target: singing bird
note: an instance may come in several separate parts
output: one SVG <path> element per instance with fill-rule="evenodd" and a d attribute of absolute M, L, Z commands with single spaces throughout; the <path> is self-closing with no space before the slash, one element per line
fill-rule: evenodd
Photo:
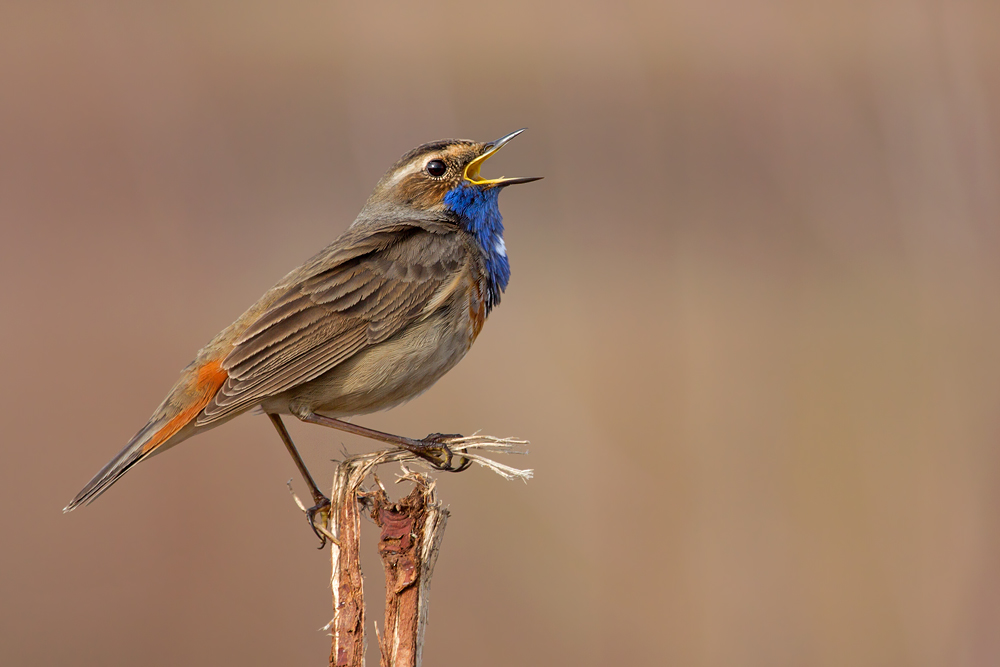
<path fill-rule="evenodd" d="M 411 450 L 444 471 L 467 467 L 467 458 L 456 464 L 446 436 L 438 434 L 412 440 L 351 424 L 342 419 L 393 407 L 425 391 L 463 358 L 477 337 L 490 311 L 498 304 L 511 276 L 497 196 L 505 186 L 539 180 L 533 177 L 485 179 L 480 174 L 481 165 L 524 129 L 488 143 L 449 139 L 425 144 L 406 153 L 381 179 L 356 219 L 338 239 L 284 278 L 198 352 L 149 421 L 63 510 L 68 511 L 94 500 L 138 462 L 257 407 L 268 415 L 316 500 L 308 518 L 328 504 L 303 463 L 280 417 L 284 415 L 369 437 Z"/>

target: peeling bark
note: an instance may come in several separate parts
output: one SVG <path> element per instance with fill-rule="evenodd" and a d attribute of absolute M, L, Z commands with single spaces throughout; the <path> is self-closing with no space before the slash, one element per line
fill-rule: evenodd
<path fill-rule="evenodd" d="M 384 636 L 380 639 L 381 667 L 416 667 L 420 666 L 428 608 L 430 584 L 448 514 L 436 499 L 433 485 L 423 475 L 411 474 L 406 476 L 416 483 L 410 495 L 393 504 L 382 489 L 373 494 L 372 518 L 382 529 L 378 547 L 385 571 L 386 603 Z"/>
<path fill-rule="evenodd" d="M 391 502 L 377 477 L 370 492 L 361 488 L 364 481 L 378 465 L 392 462 L 403 463 L 415 460 L 416 456 L 404 450 L 391 449 L 351 457 L 341 463 L 335 473 L 328 524 L 315 526 L 331 538 L 333 618 L 325 628 L 331 632 L 332 643 L 329 665 L 333 667 L 363 667 L 365 650 L 365 610 L 360 555 L 360 519 L 363 508 L 370 507 L 373 520 L 382 530 L 378 548 L 385 569 L 386 591 L 386 611 L 384 633 L 379 639 L 381 667 L 420 667 L 428 611 L 430 584 L 449 513 L 436 499 L 434 482 L 424 475 L 412 472 L 405 467 L 399 480 L 415 483 L 411 493 L 396 503 Z M 473 436 L 453 440 L 449 446 L 474 462 L 508 479 L 529 480 L 533 471 L 513 468 L 490 459 L 477 452 L 516 453 L 515 446 L 527 444 L 520 440 Z M 300 509 L 307 509 L 296 496 Z"/>

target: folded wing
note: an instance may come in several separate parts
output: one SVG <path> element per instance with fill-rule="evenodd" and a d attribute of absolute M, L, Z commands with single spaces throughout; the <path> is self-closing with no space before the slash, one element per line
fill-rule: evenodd
<path fill-rule="evenodd" d="M 286 287 L 284 293 L 242 333 L 221 365 L 229 377 L 197 418 L 198 425 L 209 424 L 246 409 L 265 399 L 317 378 L 365 348 L 388 339 L 424 314 L 429 304 L 442 302 L 435 298 L 465 265 L 465 245 L 455 232 L 439 234 L 416 226 L 384 236 L 379 244 L 377 235 L 368 237 L 363 248 L 337 248 L 313 261 L 313 269 Z"/>

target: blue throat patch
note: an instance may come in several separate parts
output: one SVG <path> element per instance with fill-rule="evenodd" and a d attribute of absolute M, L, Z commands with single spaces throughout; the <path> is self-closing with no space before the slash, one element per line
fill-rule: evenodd
<path fill-rule="evenodd" d="M 471 185 L 461 185 L 447 192 L 443 202 L 459 216 L 466 230 L 475 237 L 484 256 L 488 283 L 485 297 L 487 314 L 498 303 L 510 279 L 510 267 L 504 242 L 502 217 L 498 207 L 498 199 L 501 187 L 482 188 Z"/>

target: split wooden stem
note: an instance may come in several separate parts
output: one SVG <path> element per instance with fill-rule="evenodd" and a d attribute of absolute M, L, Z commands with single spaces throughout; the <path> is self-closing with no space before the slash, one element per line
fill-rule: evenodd
<path fill-rule="evenodd" d="M 420 667 L 423 647 L 431 581 L 449 513 L 436 498 L 434 481 L 403 466 L 399 481 L 411 481 L 415 486 L 408 495 L 396 502 L 391 501 L 385 489 L 373 473 L 377 466 L 385 463 L 414 461 L 417 457 L 405 450 L 391 449 L 351 457 L 340 463 L 335 473 L 328 524 L 318 527 L 331 538 L 332 568 L 333 618 L 325 628 L 333 636 L 329 665 L 333 667 L 363 667 L 365 650 L 365 610 L 360 555 L 361 512 L 367 509 L 381 532 L 378 548 L 385 572 L 386 594 L 385 622 L 379 640 L 381 667 Z M 494 461 L 472 450 L 500 453 L 517 453 L 515 447 L 527 444 L 523 441 L 474 436 L 449 443 L 453 450 L 508 479 L 530 479 L 533 471 L 517 469 Z M 374 482 L 368 491 L 361 487 L 370 474 Z"/>

